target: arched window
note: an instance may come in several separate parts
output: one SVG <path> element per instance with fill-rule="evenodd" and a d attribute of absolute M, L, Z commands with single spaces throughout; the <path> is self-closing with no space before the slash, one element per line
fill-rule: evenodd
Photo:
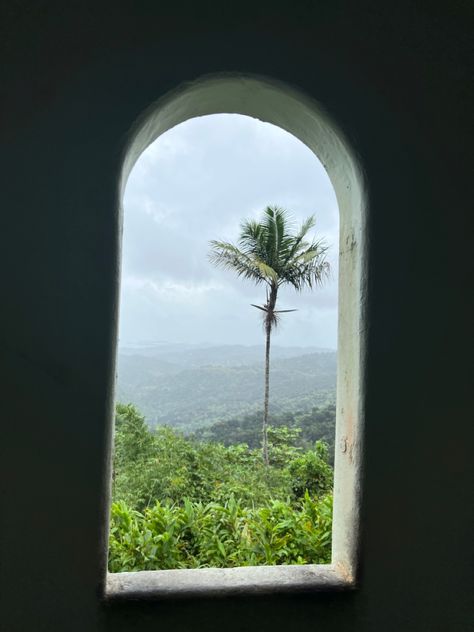
<path fill-rule="evenodd" d="M 364 226 L 365 214 L 363 178 L 357 163 L 341 133 L 316 104 L 300 93 L 283 84 L 256 77 L 222 75 L 207 77 L 179 88 L 150 107 L 132 131 L 124 162 L 120 186 L 122 197 L 128 176 L 136 160 L 148 145 L 168 129 L 191 118 L 208 114 L 233 113 L 248 115 L 276 125 L 288 131 L 308 146 L 325 166 L 336 193 L 340 214 L 338 364 L 334 504 L 332 561 L 329 565 L 164 571 L 108 574 L 107 595 L 111 597 L 223 593 L 237 589 L 267 592 L 305 588 L 332 588 L 351 587 L 355 581 L 357 565 L 358 517 L 360 487 L 361 433 L 363 395 L 362 386 L 364 343 Z"/>

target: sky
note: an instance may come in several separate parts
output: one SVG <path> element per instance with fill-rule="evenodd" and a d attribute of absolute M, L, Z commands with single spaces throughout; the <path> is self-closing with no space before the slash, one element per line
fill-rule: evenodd
<path fill-rule="evenodd" d="M 336 348 L 337 314 L 337 265 L 339 218 L 335 194 L 326 172 L 312 151 L 293 136 L 280 128 L 249 117 L 232 114 L 221 114 L 191 119 L 164 133 L 140 156 L 129 177 L 124 196 L 124 221 L 119 334 L 120 345 L 149 342 L 213 344 L 264 344 L 261 314 L 250 303 L 262 304 L 265 299 L 264 287 L 243 280 L 230 271 L 218 269 L 208 261 L 209 240 L 237 241 L 241 220 L 259 217 L 267 205 L 278 205 L 288 210 L 297 226 L 309 215 L 316 214 L 316 225 L 310 234 L 323 239 L 329 247 L 330 277 L 323 287 L 298 293 L 292 288 L 282 288 L 279 293 L 279 309 L 298 309 L 284 316 L 273 337 L 274 344 L 289 346 Z"/>

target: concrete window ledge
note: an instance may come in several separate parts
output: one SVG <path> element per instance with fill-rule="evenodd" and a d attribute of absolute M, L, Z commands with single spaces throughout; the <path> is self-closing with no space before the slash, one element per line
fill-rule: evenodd
<path fill-rule="evenodd" d="M 106 588 L 106 600 L 152 600 L 200 597 L 222 597 L 240 595 L 262 595 L 300 592 L 328 592 L 354 589 L 354 585 L 350 578 L 340 569 L 332 565 L 304 565 L 300 566 L 271 566 L 227 568 L 185 569 L 113 573 L 108 574 Z"/>

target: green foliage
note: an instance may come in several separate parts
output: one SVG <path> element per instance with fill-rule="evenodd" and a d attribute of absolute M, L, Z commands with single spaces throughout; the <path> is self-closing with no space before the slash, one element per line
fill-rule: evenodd
<path fill-rule="evenodd" d="M 301 430 L 283 425 L 269 428 L 270 450 L 270 467 L 264 467 L 259 450 L 242 443 L 225 446 L 220 443 L 197 441 L 165 426 L 150 431 L 138 410 L 133 405 L 117 405 L 110 549 L 110 570 L 115 571 L 213 566 L 235 566 L 253 564 L 294 564 L 328 561 L 330 555 L 332 468 L 327 464 L 328 450 L 327 445 L 319 441 L 314 449 L 306 450 L 296 444 L 301 441 Z"/>
<path fill-rule="evenodd" d="M 114 572 L 163 569 L 318 563 L 322 564 L 330 562 L 332 514 L 332 498 L 330 494 L 318 500 L 312 499 L 307 492 L 296 508 L 275 499 L 268 506 L 252 509 L 246 507 L 232 495 L 224 504 L 212 503 L 194 503 L 186 499 L 182 505 L 169 505 L 158 502 L 141 513 L 128 507 L 123 501 L 112 504 L 110 538 L 109 571 Z"/>
<path fill-rule="evenodd" d="M 332 488 L 333 482 L 333 471 L 327 462 L 328 456 L 328 450 L 327 445 L 320 441 L 316 442 L 315 450 L 310 450 L 294 459 L 288 465 L 288 470 L 291 477 L 292 491 L 295 497 L 299 498 L 308 493 L 317 496 L 326 493 L 327 490 Z"/>
<path fill-rule="evenodd" d="M 120 498 L 132 504 L 143 505 L 148 499 L 156 494 L 155 481 L 150 475 L 154 460 L 155 441 L 147 426 L 143 417 L 133 405 L 117 404 L 116 412 L 113 481 L 113 489 L 114 497 Z"/>
<path fill-rule="evenodd" d="M 302 449 L 294 445 L 301 431 L 299 428 L 289 428 L 285 426 L 276 427 L 268 426 L 269 452 L 269 456 L 270 464 L 276 467 L 282 468 L 293 460 Z"/>
<path fill-rule="evenodd" d="M 299 410 L 271 415 L 271 427 L 275 429 L 285 426 L 299 430 L 298 435 L 292 444 L 304 450 L 311 449 L 317 440 L 321 440 L 328 445 L 329 455 L 329 462 L 333 462 L 336 408 L 332 403 L 321 408 L 315 407 L 306 412 Z M 195 431 L 191 437 L 201 441 L 222 443 L 227 446 L 237 443 L 245 443 L 251 448 L 258 448 L 261 440 L 261 430 L 259 426 L 261 414 L 254 413 L 240 417 L 236 417 L 229 420 L 216 423 L 209 427 L 202 428 Z"/>

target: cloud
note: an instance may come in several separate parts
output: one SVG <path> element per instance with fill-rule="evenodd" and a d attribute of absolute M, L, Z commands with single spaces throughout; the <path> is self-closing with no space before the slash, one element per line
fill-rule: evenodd
<path fill-rule="evenodd" d="M 290 314 L 279 335 L 279 344 L 313 344 L 332 347 L 336 346 L 337 294 L 338 211 L 334 192 L 324 169 L 312 152 L 293 136 L 274 126 L 246 117 L 235 115 L 215 115 L 190 120 L 166 132 L 143 153 L 131 173 L 125 193 L 120 336 L 124 340 L 153 339 L 176 341 L 253 343 L 261 337 L 255 312 L 248 304 L 265 300 L 263 288 L 241 280 L 230 272 L 216 269 L 208 260 L 209 240 L 217 238 L 233 241 L 237 239 L 240 222 L 249 217 L 257 218 L 267 204 L 277 204 L 290 210 L 298 224 L 311 213 L 317 214 L 316 234 L 330 245 L 329 257 L 332 267 L 331 279 L 323 288 L 298 294 L 288 289 L 281 291 L 281 306 L 298 308 L 295 315 Z"/>

